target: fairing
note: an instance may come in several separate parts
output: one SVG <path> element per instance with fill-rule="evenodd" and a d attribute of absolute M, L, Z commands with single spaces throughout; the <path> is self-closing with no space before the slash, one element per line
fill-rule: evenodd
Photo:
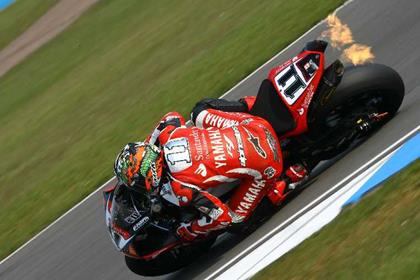
<path fill-rule="evenodd" d="M 151 219 L 148 214 L 149 204 L 149 200 L 147 197 L 139 195 L 134 195 L 123 186 L 117 186 L 112 192 L 104 193 L 106 201 L 105 216 L 107 227 L 112 240 L 117 249 L 121 251 L 126 251 L 129 243 L 132 241 L 135 236 L 139 234 L 140 230 L 147 226 Z"/>
<path fill-rule="evenodd" d="M 324 53 L 321 51 L 310 51 L 304 50 L 298 55 L 279 66 L 272 69 L 270 72 L 268 77 L 275 87 L 284 103 L 288 108 L 296 122 L 296 127 L 292 130 L 280 136 L 281 139 L 304 133 L 308 128 L 307 120 L 308 108 L 313 96 L 315 93 L 324 71 Z"/>
<path fill-rule="evenodd" d="M 178 238 L 169 230 L 170 226 L 164 221 L 155 221 L 151 215 L 150 198 L 131 190 L 123 186 L 118 186 L 104 191 L 105 207 L 105 218 L 109 234 L 113 243 L 117 249 L 129 257 L 148 260 L 154 258 L 160 254 L 182 244 L 182 241 Z"/>

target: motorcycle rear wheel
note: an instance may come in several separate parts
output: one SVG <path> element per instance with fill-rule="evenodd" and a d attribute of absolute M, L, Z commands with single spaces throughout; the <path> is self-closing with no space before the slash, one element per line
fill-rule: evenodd
<path fill-rule="evenodd" d="M 322 123 L 317 125 L 315 129 L 310 127 L 309 133 L 303 136 L 301 139 L 312 144 L 306 144 L 308 147 L 313 146 L 318 148 L 317 160 L 324 160 L 332 158 L 343 152 L 350 146 L 350 142 L 345 145 L 337 145 L 348 132 L 348 130 L 357 126 L 355 121 L 353 127 L 344 128 L 343 120 L 349 120 L 356 119 L 371 112 L 382 113 L 386 112 L 387 116 L 375 124 L 376 129 L 382 126 L 395 115 L 402 103 L 404 96 L 404 84 L 399 74 L 394 70 L 387 66 L 379 64 L 368 64 L 366 65 L 349 67 L 345 69 L 343 79 L 336 90 L 323 106 L 323 115 L 321 119 Z M 314 156 L 314 153 L 308 157 Z"/>
<path fill-rule="evenodd" d="M 336 91 L 328 102 L 327 106 L 331 109 L 341 106 L 346 106 L 347 102 L 353 99 L 360 99 L 363 95 L 372 97 L 377 96 L 383 98 L 383 101 L 380 105 L 380 110 L 385 111 L 389 113 L 388 119 L 394 116 L 400 107 L 404 97 L 404 84 L 401 77 L 396 71 L 389 67 L 381 64 L 368 64 L 366 65 L 348 67 L 345 69 L 344 76 Z"/>

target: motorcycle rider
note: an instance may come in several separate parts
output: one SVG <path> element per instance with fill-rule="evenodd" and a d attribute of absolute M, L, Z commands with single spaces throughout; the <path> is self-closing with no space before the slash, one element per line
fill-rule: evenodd
<path fill-rule="evenodd" d="M 166 114 L 145 142 L 128 143 L 117 157 L 114 166 L 114 171 L 120 183 L 134 189 L 146 191 L 160 195 L 165 199 L 181 207 L 193 205 L 203 216 L 187 223 L 181 223 L 177 229 L 177 234 L 186 240 L 191 241 L 201 234 L 207 234 L 211 231 L 224 228 L 233 222 L 237 223 L 246 220 L 266 194 L 276 205 L 283 200 L 287 191 L 287 183 L 283 180 L 279 180 L 283 170 L 283 165 L 281 149 L 272 127 L 266 120 L 246 113 L 252 105 L 253 97 L 234 102 L 218 99 L 205 99 L 196 105 L 191 114 L 191 118 L 195 126 L 187 127 L 182 116 L 175 112 Z M 235 190 L 228 205 L 224 204 L 219 198 L 206 191 L 207 189 L 225 183 L 239 180 L 240 184 Z M 289 182 L 298 182 L 306 176 L 306 169 L 296 165 L 288 168 L 285 172 Z"/>

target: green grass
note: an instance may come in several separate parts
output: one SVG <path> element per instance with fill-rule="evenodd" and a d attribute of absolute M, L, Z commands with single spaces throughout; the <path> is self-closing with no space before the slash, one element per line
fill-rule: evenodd
<path fill-rule="evenodd" d="M 58 1 L 56 0 L 18 0 L 11 5 L 11 6 L 0 12 L 0 50 L 2 49 L 23 32 L 33 23 L 40 17 L 52 6 Z"/>
<path fill-rule="evenodd" d="M 360 279 L 419 279 L 420 273 L 420 159 L 415 163 L 385 183 L 382 187 L 370 194 L 360 202 L 354 206 L 346 208 L 337 219 L 289 253 L 258 274 L 255 279 Z"/>
<path fill-rule="evenodd" d="M 121 0 L 117 1 L 101 1 L 67 30 L 0 79 L 0 171 L 0 257 L 7 255 L 110 177 L 114 158 L 124 144 L 144 137 L 165 112 L 173 110 L 186 114 L 196 101 L 203 97 L 218 97 L 269 58 L 299 36 L 343 2 L 339 0 L 309 1 L 153 1 Z"/>

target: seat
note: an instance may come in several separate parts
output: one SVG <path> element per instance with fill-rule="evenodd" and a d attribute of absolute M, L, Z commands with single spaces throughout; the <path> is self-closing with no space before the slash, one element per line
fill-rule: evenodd
<path fill-rule="evenodd" d="M 261 117 L 267 120 L 272 126 L 277 135 L 282 135 L 289 131 L 293 130 L 296 126 L 296 123 L 293 117 L 286 104 L 284 103 L 271 81 L 265 78 L 261 84 L 254 104 L 250 112 L 253 115 Z"/>

